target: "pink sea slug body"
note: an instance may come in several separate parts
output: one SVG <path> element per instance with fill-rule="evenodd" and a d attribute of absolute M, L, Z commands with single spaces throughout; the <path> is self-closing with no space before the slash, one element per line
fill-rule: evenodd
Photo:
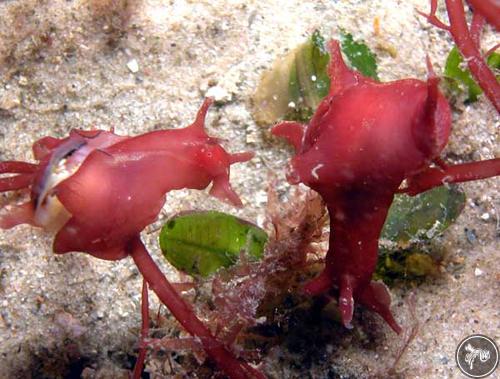
<path fill-rule="evenodd" d="M 330 59 L 328 70 L 331 81 L 330 92 L 320 105 L 308 125 L 292 122 L 283 122 L 273 127 L 273 134 L 287 138 L 295 147 L 296 153 L 291 161 L 288 176 L 290 183 L 303 183 L 319 193 L 326 202 L 330 217 L 330 241 L 324 269 L 320 275 L 305 285 L 305 292 L 312 295 L 320 295 L 334 288 L 338 289 L 339 307 L 344 325 L 350 328 L 355 301 L 380 314 L 398 334 L 401 330 L 390 312 L 390 296 L 386 287 L 381 283 L 371 281 L 378 255 L 378 240 L 390 206 L 396 192 L 405 192 L 413 195 L 446 182 L 458 182 L 500 175 L 500 159 L 447 167 L 438 157 L 447 143 L 451 128 L 451 112 L 445 97 L 439 92 L 438 82 L 429 63 L 429 77 L 427 81 L 408 79 L 385 83 L 379 83 L 348 68 L 343 61 L 337 40 L 329 43 Z M 400 188 L 406 178 L 408 186 Z M 433 163 L 438 167 L 429 167 Z"/>
<path fill-rule="evenodd" d="M 0 226 L 7 228 L 22 222 L 55 230 L 54 252 L 85 251 L 100 258 L 112 260 L 120 259 L 128 255 L 125 244 L 155 220 L 165 202 L 165 194 L 172 190 L 184 188 L 203 189 L 213 182 L 211 194 L 240 206 L 240 200 L 229 185 L 229 165 L 238 161 L 249 160 L 250 154 L 229 155 L 218 145 L 216 140 L 207 136 L 203 129 L 202 120 L 209 104 L 208 100 L 200 112 L 200 119 L 191 126 L 183 129 L 156 131 L 135 137 L 124 137 L 102 130 L 88 132 L 73 130 L 68 138 L 61 139 L 45 138 L 34 143 L 34 154 L 41 162 L 20 175 L 19 179 L 31 178 L 31 198 L 27 203 L 14 207 L 0 218 Z M 4 178 L 2 190 L 19 189 L 18 186 L 8 185 L 18 178 Z M 21 162 L 3 162 L 4 166 L 14 167 Z"/>
<path fill-rule="evenodd" d="M 0 162 L 0 173 L 9 175 L 0 179 L 0 191 L 23 190 L 29 192 L 29 200 L 19 205 L 9 205 L 0 212 L 0 227 L 6 229 L 25 222 L 55 232 L 53 249 L 56 254 L 74 251 L 85 252 L 102 259 L 116 260 L 131 256 L 148 284 L 188 332 L 199 339 L 209 357 L 231 378 L 263 378 L 261 374 L 247 364 L 238 360 L 211 332 L 196 316 L 191 306 L 185 302 L 161 272 L 149 255 L 140 238 L 140 232 L 156 219 L 165 201 L 165 194 L 172 190 L 184 188 L 203 189 L 212 183 L 210 193 L 218 198 L 238 206 L 242 204 L 229 183 L 229 168 L 232 164 L 249 160 L 253 153 L 228 154 L 219 144 L 217 139 L 209 137 L 204 130 L 204 119 L 212 100 L 206 99 L 195 121 L 189 128 L 155 131 L 134 137 L 120 136 L 104 130 L 87 131 L 73 130 L 67 138 L 60 139 L 45 137 L 35 143 L 33 149 L 37 164 L 16 161 Z M 147 317 L 147 306 L 143 307 L 143 317 Z M 136 370 L 135 377 L 140 376 L 140 370 Z M 148 325 L 144 322 L 143 333 Z"/>

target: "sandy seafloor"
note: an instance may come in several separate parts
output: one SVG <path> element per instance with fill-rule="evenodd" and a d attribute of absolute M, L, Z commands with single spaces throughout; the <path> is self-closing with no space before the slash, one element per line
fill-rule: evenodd
<path fill-rule="evenodd" d="M 114 128 L 117 133 L 134 135 L 162 127 L 176 128 L 190 124 L 207 91 L 218 96 L 218 105 L 210 109 L 208 131 L 229 141 L 224 145 L 231 151 L 255 150 L 257 157 L 248 163 L 234 166 L 231 180 L 246 206 L 238 211 L 209 197 L 206 192 L 182 191 L 170 194 L 161 218 L 186 209 L 221 209 L 263 223 L 268 171 L 277 172 L 285 192 L 284 166 L 291 152 L 282 142 L 269 138 L 268 129 L 258 127 L 252 119 L 250 98 L 263 71 L 271 65 L 275 57 L 294 47 L 315 29 L 335 37 L 340 27 L 365 40 L 378 56 L 380 78 L 384 81 L 407 77 L 426 78 L 425 54 L 429 54 L 439 74 L 451 45 L 448 34 L 428 25 L 415 11 L 429 8 L 426 0 L 333 1 L 258 0 L 165 1 L 145 0 L 118 13 L 108 8 L 123 9 L 124 0 L 0 1 L 0 160 L 31 159 L 31 142 L 45 135 L 65 136 L 71 128 Z M 89 359 L 81 361 L 89 378 L 99 371 L 106 377 L 118 377 L 138 338 L 141 278 L 131 260 L 104 262 L 82 254 L 52 255 L 51 236 L 31 227 L 21 226 L 0 233 L 0 378 L 61 377 L 68 358 L 79 353 Z M 448 263 L 441 277 L 414 288 L 420 331 L 396 369 L 402 378 L 462 378 L 455 365 L 454 352 L 459 340 L 472 333 L 482 333 L 500 341 L 499 294 L 499 178 L 461 185 L 468 197 L 466 208 L 455 225 L 437 242 L 449 252 Z M 281 352 L 276 350 L 264 360 L 264 371 L 273 378 L 332 378 L 334 374 L 357 378 L 372 377 L 391 362 L 402 341 L 380 322 L 383 334 L 377 345 L 366 348 L 344 344 L 331 346 L 322 361 L 309 368 L 301 366 L 300 353 L 294 361 L 277 359 Z M 492 158 L 499 155 L 499 121 L 493 107 L 484 98 L 469 107 L 457 101 L 454 106 L 453 134 L 444 155 L 454 162 Z M 394 288 L 393 310 L 402 326 L 410 324 L 407 304 L 408 287 Z M 144 236 L 155 258 L 160 257 L 154 232 Z M 499 38 L 488 27 L 482 46 L 491 46 Z M 379 48 L 381 44 L 391 44 L 397 53 L 395 58 Z M 373 18 L 380 18 L 381 35 L 374 35 Z M 161 266 L 174 281 L 177 275 L 166 265 Z M 9 196 L 0 195 L 0 205 L 5 205 Z"/>

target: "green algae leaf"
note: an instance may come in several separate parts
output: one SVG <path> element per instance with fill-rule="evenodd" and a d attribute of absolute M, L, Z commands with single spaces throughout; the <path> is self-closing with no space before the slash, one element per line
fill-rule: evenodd
<path fill-rule="evenodd" d="M 448 56 L 445 65 L 444 75 L 451 90 L 458 93 L 465 91 L 467 91 L 467 98 L 464 102 L 469 103 L 477 101 L 479 95 L 483 93 L 482 89 L 474 80 L 469 70 L 466 66 L 460 53 L 457 47 L 453 47 Z M 493 51 L 486 60 L 489 67 L 495 71 L 500 71 L 500 54 Z M 497 80 L 500 78 L 497 74 Z"/>
<path fill-rule="evenodd" d="M 235 264 L 240 257 L 241 252 L 245 253 L 251 260 L 261 258 L 268 238 L 266 233 L 260 228 L 250 223 L 228 214 L 214 211 L 200 211 L 180 214 L 170 219 L 163 227 L 160 234 L 160 247 L 165 258 L 175 267 L 181 271 L 194 276 L 207 277 L 223 267 L 228 267 Z"/>
<path fill-rule="evenodd" d="M 490 54 L 487 59 L 487 63 L 492 69 L 496 70 L 500 70 L 500 54 L 495 52 L 494 52 Z"/>
<path fill-rule="evenodd" d="M 391 207 L 380 238 L 397 243 L 400 246 L 405 246 L 413 242 L 419 242 L 423 240 L 429 240 L 440 234 L 454 222 L 461 212 L 465 204 L 465 194 L 453 186 L 441 186 L 413 197 L 405 195 L 397 195 Z"/>
<path fill-rule="evenodd" d="M 466 102 L 475 102 L 482 91 L 472 77 L 470 71 L 467 69 L 462 69 L 463 63 L 463 59 L 457 47 L 453 47 L 448 56 L 445 65 L 444 75 L 448 80 L 451 89 L 456 92 L 460 92 L 466 90 L 468 95 Z"/>
<path fill-rule="evenodd" d="M 330 85 L 330 80 L 327 74 L 327 67 L 329 60 L 329 55 L 325 47 L 325 41 L 317 29 L 308 41 L 301 45 L 295 51 L 295 57 L 294 62 L 291 68 L 289 79 L 289 104 L 293 104 L 290 111 L 285 115 L 285 119 L 299 121 L 307 122 L 321 101 L 328 93 Z"/>
<path fill-rule="evenodd" d="M 322 99 L 328 94 L 330 86 L 330 80 L 327 73 L 327 67 L 330 59 L 325 40 L 317 29 L 307 41 L 301 44 L 284 56 L 277 59 L 270 70 L 263 74 L 257 89 L 252 98 L 253 104 L 253 114 L 255 121 L 259 124 L 268 126 L 281 119 L 303 122 L 308 122 Z M 354 41 L 352 34 L 342 33 L 341 47 L 350 65 L 364 74 L 377 79 L 377 67 L 374 55 L 363 42 Z"/>
<path fill-rule="evenodd" d="M 409 249 L 392 251 L 383 247 L 380 251 L 379 258 L 374 275 L 374 280 L 383 280 L 385 284 L 392 285 L 396 280 L 417 281 L 421 281 L 429 276 L 437 276 L 439 272 L 439 260 L 415 247 Z"/>
<path fill-rule="evenodd" d="M 425 277 L 439 274 L 440 257 L 433 248 L 431 253 L 427 252 L 429 243 L 433 238 L 443 233 L 459 216 L 465 205 L 465 195 L 455 186 L 441 186 L 412 197 L 405 195 L 397 195 L 389 211 L 388 216 L 381 235 L 380 243 L 379 256 L 374 278 L 383 280 L 386 284 L 391 285 L 397 280 L 414 281 L 422 281 Z"/>
<path fill-rule="evenodd" d="M 375 55 L 363 41 L 355 41 L 350 33 L 341 32 L 341 48 L 343 53 L 344 53 L 352 67 L 362 73 L 362 74 L 378 81 L 376 57 Z"/>

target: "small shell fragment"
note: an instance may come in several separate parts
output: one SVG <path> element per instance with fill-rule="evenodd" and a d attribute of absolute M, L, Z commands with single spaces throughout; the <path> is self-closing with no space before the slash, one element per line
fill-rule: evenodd
<path fill-rule="evenodd" d="M 132 59 L 127 63 L 127 67 L 131 72 L 135 74 L 136 73 L 139 71 L 139 65 L 136 59 Z"/>

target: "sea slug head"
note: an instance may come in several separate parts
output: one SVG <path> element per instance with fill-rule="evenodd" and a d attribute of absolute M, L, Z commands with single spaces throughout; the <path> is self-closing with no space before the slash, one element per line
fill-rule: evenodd
<path fill-rule="evenodd" d="M 213 98 L 206 98 L 198 112 L 195 121 L 188 127 L 183 130 L 183 138 L 187 141 L 189 146 L 187 155 L 193 160 L 193 172 L 191 180 L 193 180 L 190 188 L 202 189 L 212 183 L 210 194 L 215 197 L 236 206 L 242 206 L 242 202 L 232 188 L 229 182 L 230 166 L 236 163 L 248 161 L 254 156 L 254 152 L 228 153 L 221 145 L 222 139 L 212 137 L 208 135 L 205 129 L 205 121 L 208 110 L 213 102 Z"/>
<path fill-rule="evenodd" d="M 229 203 L 238 207 L 242 206 L 242 202 L 232 188 L 229 182 L 230 166 L 235 163 L 248 161 L 255 155 L 251 152 L 247 152 L 232 154 L 226 152 L 215 140 L 197 151 L 196 158 L 197 162 L 212 181 L 212 186 L 210 190 L 210 194 L 218 199 Z"/>

